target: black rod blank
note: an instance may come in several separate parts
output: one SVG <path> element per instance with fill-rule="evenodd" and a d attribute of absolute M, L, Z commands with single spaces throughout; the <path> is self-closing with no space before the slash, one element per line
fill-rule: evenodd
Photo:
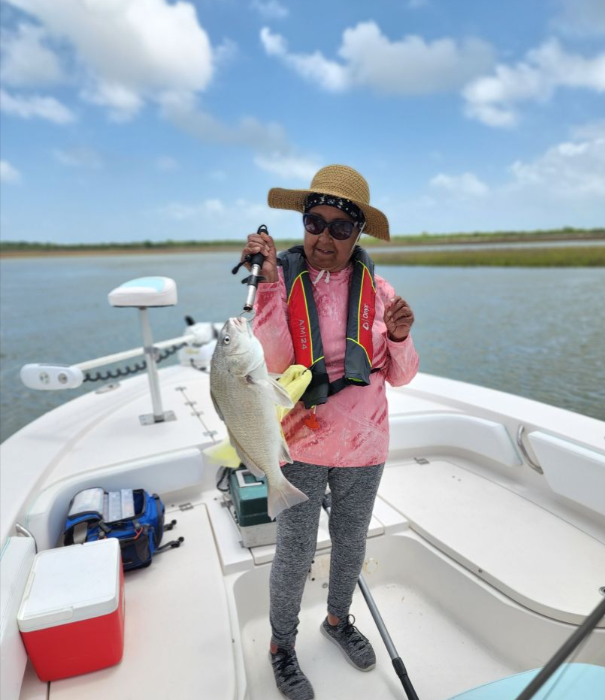
<path fill-rule="evenodd" d="M 394 669 L 402 684 L 408 700 L 419 700 L 419 699 L 409 677 L 405 666 L 397 651 L 371 593 L 367 584 L 361 573 L 358 579 L 358 584 L 390 656 Z M 322 504 L 325 511 L 330 515 L 329 494 L 324 497 Z"/>

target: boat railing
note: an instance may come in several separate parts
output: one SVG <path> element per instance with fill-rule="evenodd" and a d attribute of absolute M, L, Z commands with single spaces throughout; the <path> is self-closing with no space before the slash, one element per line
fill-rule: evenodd
<path fill-rule="evenodd" d="M 523 442 L 523 438 L 526 429 L 524 425 L 521 424 L 518 429 L 516 438 L 517 444 L 525 459 L 528 465 L 538 473 L 542 475 L 545 474 L 541 466 L 531 458 Z"/>

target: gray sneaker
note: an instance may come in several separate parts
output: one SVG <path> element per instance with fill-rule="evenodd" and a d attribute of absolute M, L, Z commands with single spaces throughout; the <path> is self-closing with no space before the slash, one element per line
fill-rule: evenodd
<path fill-rule="evenodd" d="M 354 626 L 355 619 L 353 615 L 349 615 L 345 618 L 341 619 L 336 626 L 329 625 L 327 616 L 320 628 L 321 632 L 329 639 L 339 646 L 348 662 L 356 668 L 364 672 L 372 670 L 376 664 L 376 657 L 370 641 Z"/>
<path fill-rule="evenodd" d="M 277 687 L 281 694 L 289 700 L 311 700 L 315 697 L 313 689 L 309 681 L 300 668 L 294 649 L 278 649 L 276 654 L 269 653 Z"/>

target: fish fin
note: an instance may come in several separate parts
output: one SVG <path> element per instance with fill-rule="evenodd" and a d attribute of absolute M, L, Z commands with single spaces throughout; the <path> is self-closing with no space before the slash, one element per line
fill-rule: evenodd
<path fill-rule="evenodd" d="M 289 463 L 292 463 L 293 461 L 289 451 L 289 448 L 285 439 L 285 437 L 282 430 L 281 438 L 282 438 L 280 447 L 279 456 L 279 460 Z"/>
<path fill-rule="evenodd" d="M 231 443 L 233 446 L 242 463 L 247 467 L 254 476 L 260 479 L 265 476 L 264 472 L 256 464 L 233 435 L 231 431 L 228 432 Z"/>
<path fill-rule="evenodd" d="M 248 381 L 258 386 L 264 390 L 274 403 L 286 408 L 291 409 L 294 405 L 287 391 L 276 381 L 270 377 L 266 377 L 260 380 L 256 380 L 248 375 Z"/>
<path fill-rule="evenodd" d="M 224 418 L 212 391 L 210 391 L 210 394 L 214 408 L 221 421 L 225 422 Z"/>
<path fill-rule="evenodd" d="M 225 467 L 234 468 L 239 467 L 241 461 L 236 451 L 227 437 L 224 440 L 217 444 L 209 446 L 203 450 L 203 454 L 211 461 Z"/>
<path fill-rule="evenodd" d="M 271 519 L 275 518 L 284 510 L 290 507 L 308 500 L 308 496 L 294 486 L 284 477 L 282 482 L 279 487 L 275 487 L 269 486 L 268 497 L 268 514 Z"/>

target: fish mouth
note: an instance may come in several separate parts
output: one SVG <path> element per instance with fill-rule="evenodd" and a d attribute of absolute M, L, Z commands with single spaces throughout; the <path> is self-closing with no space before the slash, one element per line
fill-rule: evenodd
<path fill-rule="evenodd" d="M 251 333 L 250 325 L 246 319 L 241 317 L 231 317 L 230 321 L 235 327 L 238 331 L 242 332 L 246 332 L 250 337 Z"/>

